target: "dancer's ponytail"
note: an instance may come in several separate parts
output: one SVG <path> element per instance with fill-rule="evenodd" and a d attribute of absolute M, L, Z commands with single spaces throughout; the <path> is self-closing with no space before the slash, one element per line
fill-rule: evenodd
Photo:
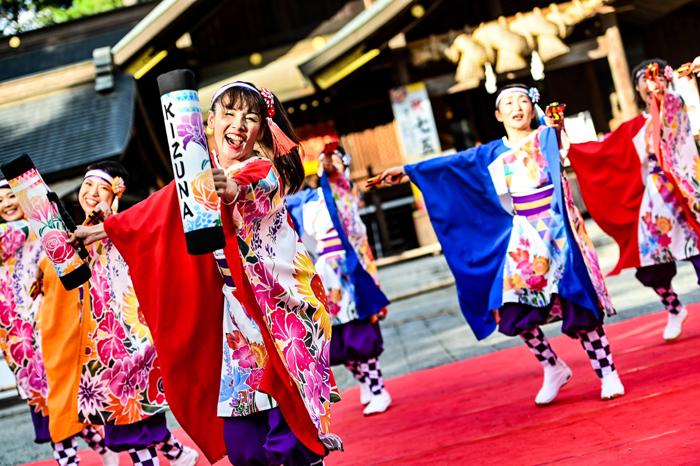
<path fill-rule="evenodd" d="M 274 153 L 270 158 L 281 177 L 284 185 L 286 194 L 292 194 L 298 192 L 302 185 L 305 175 L 303 164 L 301 158 L 301 148 L 298 137 L 295 133 L 292 125 L 284 108 L 275 96 L 274 101 L 275 114 L 272 119 L 279 129 L 277 131 L 281 130 L 287 138 L 298 146 L 283 154 L 275 153 L 275 144 L 273 130 L 268 127 L 261 142 Z M 267 120 L 264 120 L 267 127 Z"/>

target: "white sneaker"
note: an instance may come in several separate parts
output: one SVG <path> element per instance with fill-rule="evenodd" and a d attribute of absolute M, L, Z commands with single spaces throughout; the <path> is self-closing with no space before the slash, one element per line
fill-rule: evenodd
<path fill-rule="evenodd" d="M 171 466 L 193 466 L 197 464 L 199 457 L 199 453 L 195 450 L 189 447 L 183 446 L 183 451 L 179 458 L 175 460 L 171 460 L 170 463 Z"/>
<path fill-rule="evenodd" d="M 680 336 L 682 332 L 682 327 L 684 323 L 688 316 L 688 311 L 686 307 L 682 305 L 681 311 L 677 314 L 668 313 L 668 322 L 663 334 L 663 338 L 668 342 L 676 341 Z"/>
<path fill-rule="evenodd" d="M 601 396 L 602 401 L 606 401 L 618 398 L 624 395 L 625 393 L 624 387 L 621 382 L 617 371 L 615 371 L 606 375 L 602 377 Z"/>
<path fill-rule="evenodd" d="M 544 380 L 543 385 L 536 397 L 535 404 L 540 407 L 546 406 L 555 400 L 560 390 L 572 377 L 572 370 L 559 358 L 554 366 L 549 366 L 544 369 Z"/>
<path fill-rule="evenodd" d="M 112 450 L 107 449 L 105 453 L 100 454 L 100 458 L 103 466 L 119 466 L 119 453 L 111 451 Z"/>
<path fill-rule="evenodd" d="M 367 406 L 364 411 L 365 416 L 382 413 L 388 409 L 391 404 L 392 400 L 387 390 L 383 389 L 379 395 L 371 395 L 371 401 Z"/>
<path fill-rule="evenodd" d="M 360 400 L 362 405 L 365 406 L 369 404 L 371 400 L 372 394 L 371 390 L 368 384 L 364 382 L 360 382 Z"/>

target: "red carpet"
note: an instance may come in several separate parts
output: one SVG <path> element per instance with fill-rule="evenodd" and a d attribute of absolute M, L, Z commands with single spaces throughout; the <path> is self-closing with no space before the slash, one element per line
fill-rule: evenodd
<path fill-rule="evenodd" d="M 615 363 L 626 389 L 626 396 L 610 402 L 600 401 L 600 384 L 579 342 L 563 336 L 551 340 L 554 350 L 573 370 L 574 376 L 550 407 L 536 408 L 534 398 L 542 383 L 542 367 L 524 345 L 393 379 L 386 383 L 395 403 L 385 414 L 364 419 L 359 402 L 359 389 L 348 390 L 333 412 L 334 431 L 345 441 L 346 453 L 332 454 L 325 463 L 329 466 L 354 465 L 478 465 L 495 464 L 502 465 L 573 464 L 680 465 L 700 464 L 700 318 L 689 318 L 680 340 L 666 344 L 661 337 L 667 318 L 664 312 L 607 326 Z M 700 305 L 689 306 L 691 313 L 700 312 Z"/>
<path fill-rule="evenodd" d="M 542 383 L 542 367 L 524 345 L 389 380 L 386 384 L 395 402 L 385 414 L 363 418 L 357 387 L 343 392 L 343 402 L 334 405 L 333 430 L 344 440 L 346 452 L 332 454 L 326 461 L 327 466 L 362 465 L 485 465 L 590 464 L 659 465 L 700 465 L 700 318 L 689 318 L 680 341 L 667 345 L 661 337 L 666 321 L 666 313 L 662 312 L 607 326 L 615 363 L 627 392 L 623 398 L 609 402 L 600 401 L 600 384 L 579 342 L 564 336 L 551 339 L 554 350 L 574 370 L 574 376 L 551 407 L 536 408 L 534 398 Z M 81 451 L 82 466 L 100 466 L 99 458 L 92 451 Z M 182 431 L 175 433 L 186 444 L 194 446 Z M 700 311 L 699 304 L 689 306 L 692 316 Z M 55 461 L 43 461 L 34 465 L 55 466 Z M 121 464 L 132 464 L 126 454 Z M 199 466 L 209 464 L 201 458 Z"/>

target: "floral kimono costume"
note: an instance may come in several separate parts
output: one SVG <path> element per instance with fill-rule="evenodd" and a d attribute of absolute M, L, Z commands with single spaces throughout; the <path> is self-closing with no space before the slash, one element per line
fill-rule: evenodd
<path fill-rule="evenodd" d="M 357 310 L 354 285 L 348 272 L 346 261 L 346 252 L 336 231 L 324 197 L 324 189 L 318 188 L 315 195 L 309 197 L 302 207 L 302 223 L 305 234 L 302 238 L 310 237 L 314 239 L 317 258 L 315 265 L 326 289 L 329 311 L 332 321 L 334 336 L 331 342 L 331 365 L 343 364 L 351 371 L 356 379 L 362 383 L 371 383 L 371 388 L 379 394 L 384 385 L 378 358 L 383 351 L 383 340 L 380 327 L 375 316 L 364 320 L 360 319 Z M 378 284 L 377 268 L 368 241 L 366 227 L 359 216 L 359 198 L 356 187 L 352 186 L 349 179 L 340 170 L 330 175 L 327 174 L 337 212 L 346 235 L 361 265 Z"/>
<path fill-rule="evenodd" d="M 0 224 L 0 315 L 0 345 L 4 356 L 14 374 L 21 398 L 26 399 L 31 409 L 38 443 L 51 441 L 48 432 L 48 410 L 46 404 L 49 389 L 41 351 L 40 312 L 42 297 L 32 298 L 30 290 L 34 282 L 39 262 L 45 255 L 40 243 L 32 231 L 26 219 L 12 222 Z"/>
<path fill-rule="evenodd" d="M 659 110 L 658 126 L 654 124 L 654 118 L 646 113 L 624 123 L 602 141 L 572 145 L 569 156 L 577 175 L 584 200 L 593 219 L 616 240 L 620 248 L 620 260 L 611 274 L 615 274 L 626 268 L 637 268 L 636 276 L 642 284 L 655 290 L 670 313 L 678 314 L 683 308 L 670 282 L 676 273 L 675 260 L 690 260 L 700 278 L 700 251 L 697 243 L 700 232 L 700 161 L 691 130 L 686 107 L 681 97 L 668 89 Z"/>
<path fill-rule="evenodd" d="M 281 180 L 271 161 L 257 155 L 227 169 L 227 176 L 239 183 L 238 199 L 232 211 L 243 268 L 277 345 L 278 351 L 299 391 L 312 420 L 317 426 L 320 439 L 332 450 L 336 438 L 330 431 L 331 376 L 329 362 L 331 320 L 326 310 L 325 291 L 311 259 L 295 232 L 287 211 Z M 290 429 L 272 397 L 258 390 L 259 384 L 269 356 L 260 329 L 237 297 L 240 292 L 230 278 L 229 266 L 220 250 L 214 256 L 225 281 L 223 292 L 225 296 L 223 354 L 218 415 L 225 418 L 224 436 L 230 461 L 234 464 L 320 464 L 322 457 L 302 444 Z M 254 439 L 268 439 L 260 444 Z"/>
<path fill-rule="evenodd" d="M 699 198 L 698 194 L 700 171 L 697 147 L 693 139 L 686 107 L 680 95 L 668 90 L 660 110 L 661 150 L 667 166 L 673 166 L 677 178 L 672 183 L 659 162 L 653 142 L 653 123 L 650 115 L 645 114 L 646 122 L 643 132 L 632 140 L 642 160 L 642 166 L 646 173 L 644 194 L 639 215 L 639 250 L 641 266 L 637 271 L 636 277 L 646 286 L 654 288 L 666 304 L 671 304 L 678 299 L 670 283 L 676 272 L 675 260 L 691 260 L 700 279 L 700 252 L 698 248 L 698 232 L 691 222 L 697 225 Z M 687 203 L 693 215 L 690 221 L 682 203 Z M 680 188 L 680 194 L 674 184 Z"/>
<path fill-rule="evenodd" d="M 105 441 L 113 451 L 129 451 L 147 450 L 151 445 L 172 439 L 167 427 L 164 413 L 169 409 L 163 391 L 158 356 L 149 330 L 142 315 L 129 273 L 129 269 L 116 248 L 108 238 L 92 245 L 90 250 L 91 280 L 80 288 L 80 298 L 83 311 L 81 318 L 81 335 L 84 352 L 80 368 L 81 374 L 77 391 L 77 407 L 78 421 L 105 426 Z"/>
<path fill-rule="evenodd" d="M 524 321 L 530 322 L 533 316 L 526 309 L 536 309 L 542 323 L 563 318 L 562 312 L 574 311 L 564 321 L 563 332 L 573 336 L 581 330 L 592 330 L 602 325 L 602 314 L 595 314 L 560 297 L 561 306 L 554 306 L 554 299 L 558 292 L 569 253 L 569 248 L 580 248 L 593 284 L 605 309 L 612 313 L 612 308 L 595 253 L 585 230 L 582 218 L 572 202 L 566 175 L 562 172 L 561 177 L 566 203 L 564 216 L 552 206 L 553 183 L 551 169 L 541 150 L 538 137 L 544 126 L 516 146 L 511 146 L 504 137 L 504 144 L 508 149 L 489 166 L 495 188 L 505 207 L 513 213 L 513 226 L 504 263 L 503 300 L 504 306 L 496 312 L 499 318 L 499 331 L 511 335 L 518 334 L 531 329 Z M 572 244 L 565 234 L 568 220 L 578 244 Z M 544 309 L 550 310 L 546 315 Z"/>
<path fill-rule="evenodd" d="M 539 326 L 555 320 L 562 320 L 562 332 L 581 341 L 598 376 L 602 377 L 615 371 L 602 324 L 604 313 L 613 314 L 614 310 L 601 273 L 596 255 L 579 212 L 574 206 L 566 176 L 561 167 L 559 141 L 553 129 L 542 126 L 516 145 L 509 144 L 507 140 L 492 142 L 453 156 L 434 159 L 404 167 L 408 176 L 423 192 L 430 217 L 456 280 L 462 311 L 478 338 L 483 338 L 492 332 L 496 324 L 500 332 L 511 336 L 520 335 L 544 367 L 557 365 L 557 359 Z M 457 202 L 444 202 L 454 198 Z"/>
<path fill-rule="evenodd" d="M 15 374 L 18 390 L 22 398 L 26 398 L 30 407 L 35 433 L 35 443 L 51 443 L 55 457 L 63 466 L 78 464 L 77 444 L 71 432 L 64 432 L 60 438 L 51 439 L 48 403 L 49 387 L 41 349 L 41 309 L 43 297 L 40 293 L 33 299 L 31 292 L 40 262 L 47 259 L 41 244 L 31 229 L 28 220 L 0 224 L 0 273 L 2 277 L 0 284 L 0 345 L 11 369 Z M 101 434 L 91 426 L 76 426 L 73 431 L 77 430 L 90 447 L 102 455 L 107 451 Z"/>

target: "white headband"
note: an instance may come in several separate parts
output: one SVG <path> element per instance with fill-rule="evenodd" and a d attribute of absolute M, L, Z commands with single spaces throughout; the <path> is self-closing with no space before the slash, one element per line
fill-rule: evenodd
<path fill-rule="evenodd" d="M 10 188 L 9 182 L 5 179 L 1 179 L 0 182 L 0 188 Z"/>
<path fill-rule="evenodd" d="M 212 106 L 221 94 L 227 90 L 233 87 L 243 87 L 256 92 L 256 93 L 260 94 L 260 91 L 256 88 L 246 83 L 240 82 L 233 82 L 221 87 L 213 97 L 212 100 Z"/>
<path fill-rule="evenodd" d="M 89 177 L 97 177 L 111 184 L 114 179 L 114 177 L 113 177 L 103 170 L 95 169 L 96 170 L 91 170 L 86 173 L 84 179 L 86 179 Z"/>
<path fill-rule="evenodd" d="M 502 90 L 497 97 L 495 106 L 497 110 L 501 99 L 509 94 L 517 92 L 523 93 L 527 95 L 535 105 L 539 100 L 539 93 L 536 88 L 532 88 L 528 89 L 520 87 L 513 87 Z"/>

